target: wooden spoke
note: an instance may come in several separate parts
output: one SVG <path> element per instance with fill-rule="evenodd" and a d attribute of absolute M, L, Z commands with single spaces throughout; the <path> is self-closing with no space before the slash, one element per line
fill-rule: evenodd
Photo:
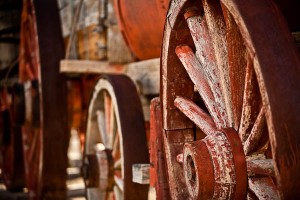
<path fill-rule="evenodd" d="M 105 128 L 107 136 L 106 146 L 108 149 L 112 149 L 112 141 L 113 137 L 111 127 L 112 129 L 112 123 L 114 123 L 112 119 L 114 115 L 114 109 L 113 107 L 111 98 L 107 92 L 108 91 L 103 91 L 104 103 L 104 110 L 105 116 L 104 120 L 105 124 Z"/>
<path fill-rule="evenodd" d="M 115 180 L 116 185 L 118 188 L 119 189 L 122 191 L 124 191 L 124 184 L 122 180 L 122 179 L 115 175 L 114 178 L 114 182 Z"/>
<path fill-rule="evenodd" d="M 225 101 L 220 86 L 220 81 L 219 72 L 216 63 L 216 61 L 210 37 L 208 33 L 206 19 L 199 16 L 188 17 L 187 21 L 196 49 L 196 56 L 202 65 L 198 66 L 203 69 L 206 79 L 213 93 L 214 99 L 218 106 L 224 110 L 222 114 L 223 122 L 224 123 L 223 127 L 229 126 L 227 114 L 225 110 Z"/>
<path fill-rule="evenodd" d="M 277 189 L 272 179 L 268 177 L 262 177 L 258 178 L 250 177 L 248 181 L 249 189 L 249 190 L 253 192 L 259 200 L 268 199 L 280 199 L 279 196 Z"/>
<path fill-rule="evenodd" d="M 114 163 L 114 169 L 116 170 L 120 170 L 121 169 L 121 165 L 122 165 L 121 159 L 117 159 L 119 160 L 115 160 Z"/>
<path fill-rule="evenodd" d="M 222 6 L 222 10 L 223 12 L 226 25 L 228 55 L 229 73 L 231 101 L 232 110 L 234 122 L 234 129 L 238 130 L 242 113 L 243 99 L 245 81 L 245 77 L 247 62 L 247 53 L 242 36 L 237 25 L 234 20 L 232 16 L 225 6 Z"/>
<path fill-rule="evenodd" d="M 263 108 L 262 107 L 257 118 L 254 124 L 250 134 L 246 141 L 245 142 L 243 147 L 244 149 L 245 154 L 247 155 L 252 151 L 253 151 L 255 147 L 257 147 L 258 144 L 261 140 L 264 129 L 264 127 L 266 123 L 265 117 L 265 113 Z"/>
<path fill-rule="evenodd" d="M 114 143 L 114 142 L 117 136 L 116 133 L 117 126 L 116 122 L 117 123 L 115 119 L 115 113 L 114 108 L 111 103 L 110 111 L 109 109 L 108 112 L 110 113 L 109 116 L 110 118 L 108 123 L 109 129 L 110 133 L 109 131 L 110 137 L 109 146 L 112 150 Z"/>
<path fill-rule="evenodd" d="M 259 96 L 259 90 L 253 66 L 253 57 L 252 59 L 250 55 L 248 55 L 245 79 L 245 86 L 243 98 L 243 105 L 241 119 L 239 130 L 239 134 L 242 141 L 243 142 L 245 142 L 249 135 L 259 112 L 260 98 L 258 99 L 255 97 Z"/>
<path fill-rule="evenodd" d="M 251 160 L 247 161 L 247 170 L 248 176 L 254 176 L 258 175 L 267 176 L 275 177 L 274 162 L 272 159 L 260 159 L 258 160 Z"/>
<path fill-rule="evenodd" d="M 122 193 L 122 191 L 118 188 L 120 187 L 114 186 L 113 190 L 114 194 L 115 200 L 123 200 Z"/>
<path fill-rule="evenodd" d="M 210 135 L 216 132 L 217 130 L 215 124 L 210 116 L 206 113 L 192 101 L 181 97 L 177 97 L 174 102 L 175 106 L 179 109 L 192 121 L 207 135 Z"/>
<path fill-rule="evenodd" d="M 196 87 L 207 107 L 215 123 L 218 128 L 224 127 L 226 125 L 225 110 L 215 102 L 215 99 L 207 80 L 205 73 L 201 65 L 201 64 L 195 55 L 190 47 L 186 46 L 177 46 L 176 49 L 176 53 L 185 68 Z"/>
<path fill-rule="evenodd" d="M 120 145 L 118 132 L 116 132 L 116 136 L 115 136 L 112 148 L 112 155 L 114 159 L 116 159 L 120 158 L 121 154 L 120 156 Z"/>
<path fill-rule="evenodd" d="M 222 11 L 221 6 L 218 0 L 209 1 L 205 0 L 203 2 L 203 7 L 207 24 L 208 30 L 212 41 L 212 45 L 214 50 L 214 54 L 216 59 L 216 64 L 218 68 L 222 92 L 224 96 L 225 104 L 228 117 L 230 126 L 232 125 L 234 121 L 233 117 L 232 108 L 231 96 L 230 81 L 229 75 L 228 54 L 226 37 L 226 26 Z"/>
<path fill-rule="evenodd" d="M 28 156 L 28 160 L 31 161 L 39 160 L 40 159 L 36 153 L 37 152 L 41 150 L 40 140 L 41 140 L 40 136 L 39 135 L 39 131 L 37 130 L 33 130 L 33 134 L 34 133 L 32 136 L 31 141 L 28 145 L 27 143 L 28 148 L 27 152 Z M 29 138 L 26 139 L 28 140 Z M 29 141 L 25 141 L 27 142 Z"/>
<path fill-rule="evenodd" d="M 96 112 L 97 118 L 97 122 L 98 126 L 101 139 L 102 143 L 106 146 L 108 143 L 108 135 L 106 131 L 106 126 L 104 118 L 105 120 L 105 112 L 104 114 L 103 110 L 97 110 Z"/>
<path fill-rule="evenodd" d="M 111 110 L 112 113 L 110 122 L 111 138 L 110 144 L 112 149 L 114 149 L 114 146 L 115 148 L 117 144 L 114 144 L 118 141 L 115 141 L 120 139 L 118 138 L 119 136 L 117 123 L 115 114 L 115 110 L 114 112 L 112 108 L 112 112 Z"/>

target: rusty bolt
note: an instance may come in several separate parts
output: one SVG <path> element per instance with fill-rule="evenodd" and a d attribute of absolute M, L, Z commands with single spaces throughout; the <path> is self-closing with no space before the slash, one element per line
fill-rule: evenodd
<path fill-rule="evenodd" d="M 181 153 L 177 155 L 176 158 L 177 162 L 179 163 L 183 163 L 183 153 Z"/>

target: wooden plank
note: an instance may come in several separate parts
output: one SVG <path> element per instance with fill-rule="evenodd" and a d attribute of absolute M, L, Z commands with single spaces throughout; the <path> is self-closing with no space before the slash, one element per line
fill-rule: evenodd
<path fill-rule="evenodd" d="M 60 63 L 60 72 L 63 73 L 82 73 L 86 74 L 101 73 L 124 73 L 124 66 L 122 65 L 112 65 L 110 64 L 106 61 L 100 61 L 82 60 L 61 60 Z"/>
<path fill-rule="evenodd" d="M 106 61 L 77 60 L 60 60 L 60 73 L 71 73 L 96 74 L 105 73 L 124 74 L 128 75 L 136 84 L 141 94 L 147 95 L 152 94 L 158 94 L 160 86 L 159 76 L 160 72 L 160 61 L 158 57 L 154 59 L 146 60 L 145 61 L 135 62 L 125 65 L 112 64 Z"/>

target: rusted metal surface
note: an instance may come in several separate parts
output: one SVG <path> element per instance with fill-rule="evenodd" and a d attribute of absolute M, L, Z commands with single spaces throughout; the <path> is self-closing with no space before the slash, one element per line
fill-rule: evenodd
<path fill-rule="evenodd" d="M 29 199 L 66 199 L 66 188 L 65 184 L 66 178 L 68 137 L 68 131 L 66 113 L 66 98 L 62 98 L 66 93 L 66 87 L 63 76 L 59 74 L 59 60 L 63 58 L 64 51 L 59 20 L 57 5 L 55 1 L 46 1 L 42 3 L 38 1 L 27 0 L 23 2 L 23 6 L 20 39 L 20 51 L 19 60 L 20 64 L 19 71 L 19 81 L 24 84 L 25 92 L 25 121 L 22 127 L 22 131 L 24 158 L 26 177 L 26 185 L 29 191 Z"/>
<path fill-rule="evenodd" d="M 138 0 L 134 1 L 130 0 L 115 0 L 115 8 L 119 24 L 120 29 L 124 36 L 126 42 L 132 51 L 136 58 L 143 60 L 158 57 L 160 56 L 161 46 L 161 42 L 167 7 L 166 7 L 168 0 L 160 0 L 144 1 Z"/>
<path fill-rule="evenodd" d="M 98 157 L 100 176 L 99 186 L 94 188 L 88 188 L 87 193 L 88 198 L 100 198 L 109 199 L 113 198 L 134 199 L 146 199 L 148 193 L 148 189 L 147 185 L 143 185 L 132 182 L 132 165 L 139 163 L 149 163 L 143 116 L 140 100 L 135 86 L 127 76 L 123 75 L 102 75 L 99 80 L 95 85 L 93 95 L 90 102 L 87 125 L 85 151 L 85 155 L 96 154 Z M 112 159 L 111 165 L 108 158 L 111 155 Z M 102 154 L 104 151 L 112 154 Z M 112 183 L 110 180 L 112 176 Z"/>
<path fill-rule="evenodd" d="M 211 1 L 190 1 L 172 1 L 166 23 L 163 41 L 161 85 L 161 96 L 163 119 L 163 128 L 165 129 L 164 146 L 167 163 L 171 198 L 178 199 L 189 197 L 193 199 L 245 199 L 283 198 L 287 199 L 299 197 L 299 181 L 298 174 L 300 156 L 299 151 L 300 144 L 299 131 L 299 111 L 297 103 L 300 99 L 299 86 L 300 56 L 286 23 L 273 1 L 240 2 L 235 0 Z M 183 136 L 176 147 L 172 142 L 172 138 L 180 135 L 193 134 L 193 124 L 199 127 L 207 136 L 199 141 L 188 141 Z M 202 103 L 194 97 L 194 88 L 198 90 L 201 97 Z M 182 149 L 184 142 L 183 159 L 184 169 L 176 167 L 177 163 L 182 163 Z M 182 182 L 182 176 L 175 174 L 174 169 L 178 174 L 185 173 L 185 183 Z M 286 97 L 292 98 L 290 103 Z M 184 188 L 185 184 L 188 190 L 177 188 Z M 275 42 L 277 47 L 271 44 Z M 249 182 L 247 186 L 247 175 Z"/>

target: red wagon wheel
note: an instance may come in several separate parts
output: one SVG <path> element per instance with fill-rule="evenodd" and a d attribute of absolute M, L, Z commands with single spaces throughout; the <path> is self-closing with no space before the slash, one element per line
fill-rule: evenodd
<path fill-rule="evenodd" d="M 292 199 L 300 195 L 299 189 L 300 185 L 300 118 L 299 114 L 300 90 L 300 56 L 290 32 L 278 8 L 273 1 L 205 0 L 201 1 L 183 0 L 184 1 L 172 1 L 165 27 L 162 58 L 162 92 L 161 97 L 163 116 L 163 126 L 165 130 L 165 147 L 170 191 L 173 199 L 181 199 L 189 197 L 193 199 L 246 199 L 262 199 L 279 198 Z M 199 139 L 200 132 L 206 136 Z M 195 92 L 200 93 L 200 101 Z"/>
<path fill-rule="evenodd" d="M 148 190 L 148 186 L 135 183 L 132 182 L 132 164 L 139 163 L 149 163 L 146 139 L 143 116 L 141 105 L 135 86 L 129 78 L 123 75 L 105 75 L 100 78 L 96 85 L 91 99 L 88 113 L 86 137 L 85 152 L 85 176 L 87 188 L 87 195 L 88 199 L 147 199 Z"/>
<path fill-rule="evenodd" d="M 24 0 L 23 4 L 20 39 L 19 72 L 19 81 L 24 91 L 25 116 L 22 128 L 22 134 L 24 158 L 26 185 L 29 191 L 29 199 L 66 199 L 66 178 L 67 158 L 68 128 L 66 114 L 66 85 L 63 76 L 59 74 L 59 60 L 63 58 L 64 54 L 64 49 L 60 25 L 59 13 L 56 2 L 51 0 L 47 1 L 42 1 Z"/>
<path fill-rule="evenodd" d="M 18 56 L 17 50 L 19 41 L 17 37 L 18 37 L 20 27 L 20 13 L 22 2 L 18 1 L 13 1 L 5 2 L 1 1 L 0 5 L 1 15 L 1 38 L 4 34 L 8 40 L 2 40 L 1 43 L 2 48 L 5 48 L 8 53 L 4 54 L 9 56 L 10 62 L 5 68 L 1 68 L 0 77 L 0 160 L 1 176 L 5 185 L 7 190 L 14 191 L 21 191 L 25 185 L 23 160 L 21 134 L 20 117 L 16 114 L 22 112 L 19 106 L 17 106 L 17 102 L 21 100 L 17 97 L 16 93 L 20 92 L 18 87 L 13 87 L 17 80 L 16 76 L 18 63 L 17 54 Z M 0 60 L 6 63 L 6 58 L 2 56 Z"/>

